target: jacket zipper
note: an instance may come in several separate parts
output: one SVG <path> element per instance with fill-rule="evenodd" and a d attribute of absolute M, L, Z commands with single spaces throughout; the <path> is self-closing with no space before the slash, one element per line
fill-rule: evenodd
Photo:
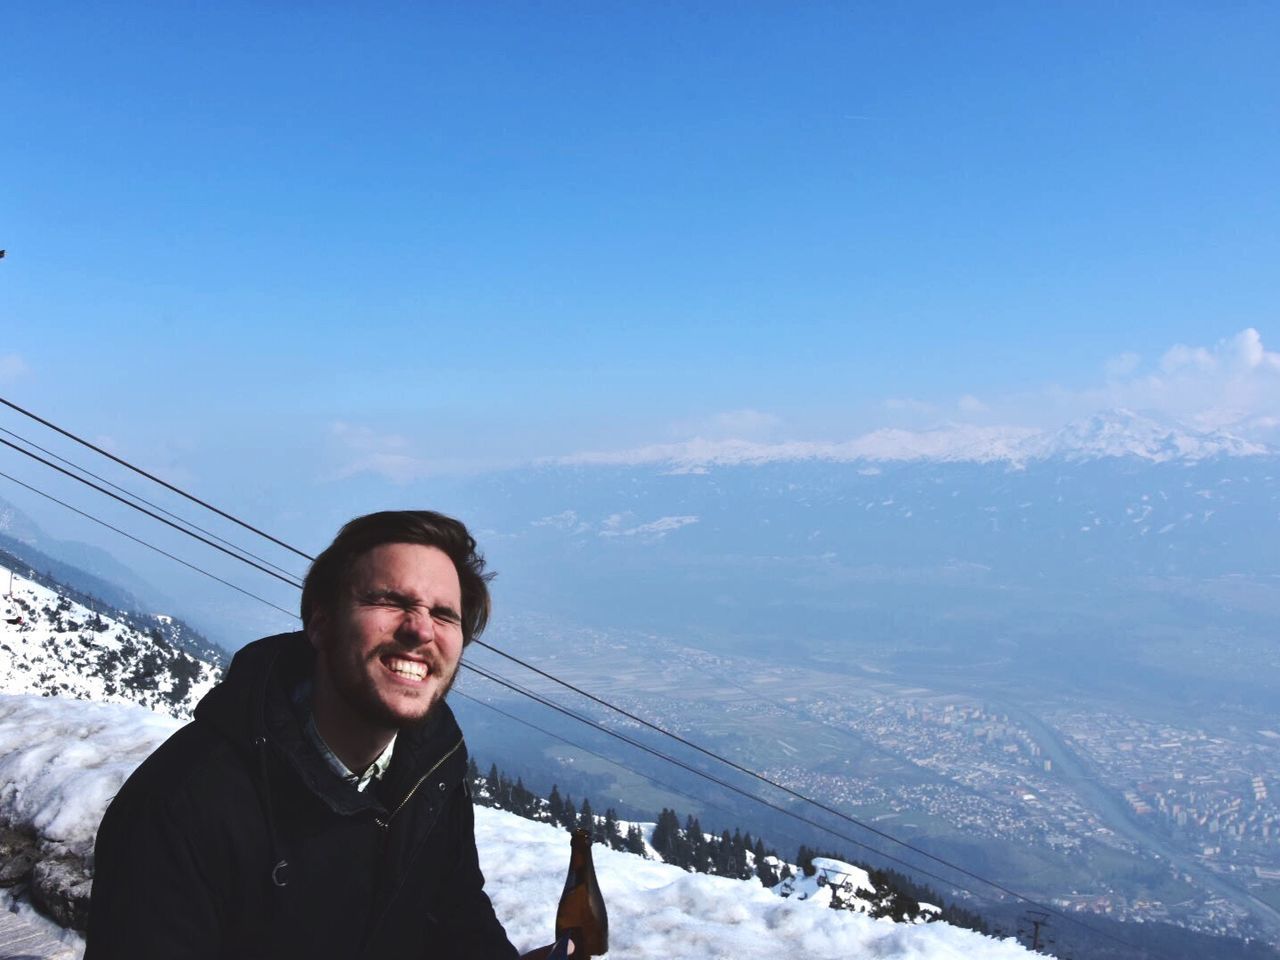
<path fill-rule="evenodd" d="M 457 743 L 449 750 L 427 771 L 419 779 L 396 807 L 388 815 L 385 819 L 375 817 L 374 822 L 383 829 L 383 851 L 385 856 L 386 847 L 390 839 L 389 828 L 390 822 L 408 802 L 423 783 L 445 762 L 463 746 L 464 740 L 461 736 Z M 360 955 L 364 959 L 368 954 L 369 945 L 373 942 L 386 914 L 403 884 L 403 877 L 401 877 L 368 932 L 365 943 Z"/>
<path fill-rule="evenodd" d="M 384 829 L 389 829 L 390 822 L 410 800 L 422 784 L 445 762 L 462 746 L 464 741 L 461 737 L 458 742 L 439 759 L 429 770 L 425 772 L 395 808 L 389 813 L 385 819 L 375 818 L 377 825 Z"/>

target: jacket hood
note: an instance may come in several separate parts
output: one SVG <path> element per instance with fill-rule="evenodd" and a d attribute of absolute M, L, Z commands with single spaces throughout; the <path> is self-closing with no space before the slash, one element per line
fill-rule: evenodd
<path fill-rule="evenodd" d="M 315 653 L 304 632 L 272 635 L 249 644 L 236 653 L 223 680 L 199 701 L 193 716 L 212 725 L 239 751 L 259 752 L 266 745 L 282 756 L 308 787 L 338 813 L 350 813 L 382 806 L 374 791 L 361 792 L 337 779 L 304 731 L 305 717 L 292 699 L 299 684 L 314 673 Z M 418 771 L 460 744 L 462 733 L 449 707 L 441 701 L 422 723 L 402 729 L 398 734 L 392 765 L 379 792 L 393 802 L 409 789 Z"/>
<path fill-rule="evenodd" d="M 266 734 L 266 705 L 268 689 L 278 662 L 283 658 L 285 667 L 299 676 L 309 675 L 314 668 L 314 653 L 304 633 L 294 632 L 266 637 L 249 644 L 236 653 L 222 681 L 201 699 L 194 712 L 196 718 L 210 723 L 235 743 L 248 743 Z"/>

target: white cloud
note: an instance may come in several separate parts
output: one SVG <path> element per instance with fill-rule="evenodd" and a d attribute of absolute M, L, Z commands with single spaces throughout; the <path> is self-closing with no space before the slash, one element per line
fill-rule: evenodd
<path fill-rule="evenodd" d="M 1132 376 L 1115 379 L 1098 389 L 1082 391 L 1077 398 L 1082 405 L 1095 409 L 1120 407 L 1150 411 L 1204 429 L 1229 429 L 1260 438 L 1274 429 L 1274 419 L 1280 411 L 1280 353 L 1266 350 L 1259 330 L 1250 327 L 1211 346 L 1176 344 L 1163 353 L 1155 370 L 1145 373 L 1134 370 Z"/>
<path fill-rule="evenodd" d="M 362 451 L 395 449 L 395 451 L 409 447 L 409 441 L 402 436 L 394 434 L 380 434 L 368 427 L 353 424 L 343 421 L 335 421 L 330 428 L 331 435 L 350 449 Z"/>
<path fill-rule="evenodd" d="M 1125 352 L 1110 358 L 1106 361 L 1104 368 L 1108 379 L 1114 379 L 1128 377 L 1136 371 L 1141 363 L 1141 357 L 1137 353 Z"/>
<path fill-rule="evenodd" d="M 1167 374 L 1175 373 L 1189 369 L 1203 371 L 1213 370 L 1215 363 L 1214 356 L 1204 347 L 1194 347 L 1178 344 L 1169 349 L 1161 359 L 1161 369 Z"/>
<path fill-rule="evenodd" d="M 893 419 L 900 425 L 906 424 L 916 426 L 935 425 L 940 418 L 957 416 L 966 417 L 974 417 L 989 411 L 989 405 L 970 392 L 954 399 L 931 401 L 907 397 L 894 397 L 886 399 L 883 403 L 884 409 L 893 415 Z"/>
<path fill-rule="evenodd" d="M 699 522 L 700 517 L 691 515 L 675 516 L 666 516 L 650 522 L 624 528 L 625 517 L 620 514 L 614 514 L 605 520 L 605 528 L 599 534 L 606 537 L 634 537 L 648 541 L 655 541 L 680 528 Z"/>
<path fill-rule="evenodd" d="M 342 463 L 331 475 L 329 479 L 344 479 L 361 474 L 370 473 L 382 476 L 396 483 L 406 483 L 427 476 L 433 472 L 431 463 L 412 454 L 410 441 L 400 435 L 379 433 L 368 427 L 337 420 L 330 427 L 330 436 L 336 443 Z"/>
<path fill-rule="evenodd" d="M 1247 369 L 1263 368 L 1273 373 L 1280 373 L 1280 353 L 1266 351 L 1262 344 L 1260 333 L 1254 328 L 1247 328 L 1235 337 L 1223 343 L 1233 350 L 1238 360 Z"/>
<path fill-rule="evenodd" d="M 11 354 L 0 354 L 0 384 L 6 384 L 14 382 L 29 373 L 29 368 L 20 355 L 9 353 Z"/>
<path fill-rule="evenodd" d="M 771 413 L 749 408 L 719 412 L 700 419 L 677 422 L 672 428 L 672 435 L 681 437 L 696 436 L 712 439 L 764 439 L 773 435 L 783 423 L 781 418 Z"/>
<path fill-rule="evenodd" d="M 883 402 L 884 408 L 894 414 L 904 413 L 910 415 L 931 417 L 938 415 L 939 409 L 936 404 L 926 401 L 905 397 L 890 397 Z"/>
<path fill-rule="evenodd" d="M 575 534 L 589 532 L 590 526 L 582 520 L 574 510 L 566 509 L 560 513 L 543 517 L 530 522 L 533 527 L 548 527 Z"/>

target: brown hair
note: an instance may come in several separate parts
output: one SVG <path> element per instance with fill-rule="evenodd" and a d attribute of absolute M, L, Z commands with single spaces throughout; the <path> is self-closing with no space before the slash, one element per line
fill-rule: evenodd
<path fill-rule="evenodd" d="M 495 574 L 485 571 L 485 561 L 464 524 L 455 519 L 433 511 L 384 511 L 355 518 L 343 526 L 334 540 L 313 562 L 304 580 L 300 610 L 305 629 L 316 610 L 330 608 L 347 584 L 354 562 L 377 546 L 393 543 L 419 544 L 441 549 L 454 564 L 460 581 L 464 646 L 484 630 L 491 609 L 488 582 Z"/>

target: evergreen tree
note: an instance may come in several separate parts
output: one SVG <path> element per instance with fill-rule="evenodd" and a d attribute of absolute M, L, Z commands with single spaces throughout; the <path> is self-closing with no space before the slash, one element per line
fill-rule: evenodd
<path fill-rule="evenodd" d="M 765 887 L 773 887 L 783 879 L 773 865 L 768 861 L 767 857 L 760 857 L 756 862 L 756 876 Z M 784 866 L 785 873 L 789 875 L 789 870 Z"/>
<path fill-rule="evenodd" d="M 564 809 L 563 799 L 558 790 L 558 786 L 554 784 L 549 797 L 549 809 L 550 819 L 552 823 L 559 824 L 562 820 Z"/>
<path fill-rule="evenodd" d="M 674 863 L 678 862 L 678 852 L 681 842 L 679 822 L 675 811 L 664 808 L 657 819 L 651 842 L 654 848 L 665 861 Z"/>
<path fill-rule="evenodd" d="M 623 840 L 617 818 L 616 811 L 611 807 L 606 809 L 602 830 L 605 842 L 609 844 L 610 848 L 617 850 L 623 849 Z"/>
<path fill-rule="evenodd" d="M 799 848 L 797 854 L 796 863 L 805 876 L 813 876 L 816 870 L 812 862 L 814 857 L 818 855 L 816 851 L 810 849 L 806 846 L 802 844 Z"/>
<path fill-rule="evenodd" d="M 516 782 L 512 788 L 511 794 L 512 798 L 512 810 L 520 816 L 533 819 L 536 811 L 535 797 L 524 785 L 521 778 L 517 777 Z"/>
<path fill-rule="evenodd" d="M 596 833 L 596 829 L 594 817 L 589 800 L 584 797 L 577 822 L 577 828 L 586 830 L 594 837 Z"/>
<path fill-rule="evenodd" d="M 574 830 L 578 818 L 577 809 L 571 795 L 566 795 L 561 817 L 559 823 L 567 830 Z"/>
<path fill-rule="evenodd" d="M 735 872 L 736 861 L 732 838 L 726 828 L 721 835 L 714 851 L 713 866 L 713 872 L 723 876 L 733 876 Z"/>

